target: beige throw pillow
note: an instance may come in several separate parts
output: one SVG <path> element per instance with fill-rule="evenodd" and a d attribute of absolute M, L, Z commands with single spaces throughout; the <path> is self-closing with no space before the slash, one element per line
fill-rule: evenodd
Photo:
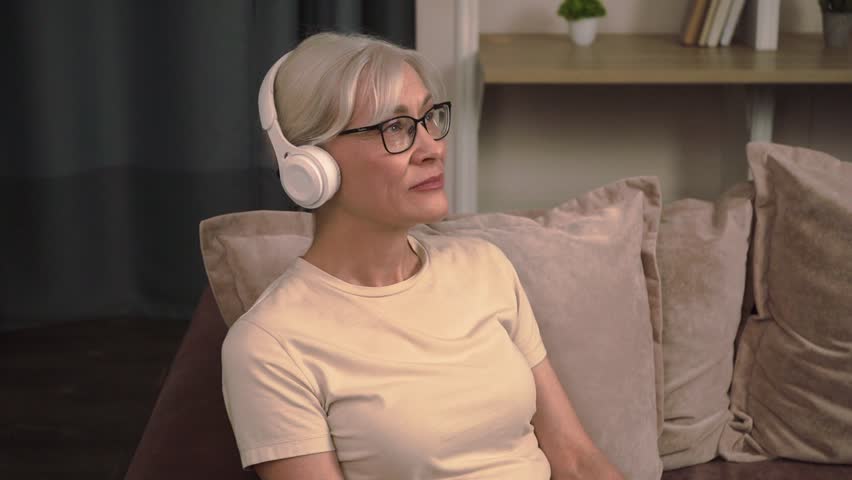
<path fill-rule="evenodd" d="M 682 198 L 663 207 L 657 253 L 662 285 L 664 382 L 664 423 L 658 447 L 666 470 L 704 463 L 717 456 L 718 442 L 723 428 L 731 418 L 728 393 L 733 371 L 734 341 L 743 313 L 747 258 L 751 231 L 754 190 L 752 183 L 746 182 L 733 186 L 714 202 Z"/>
<path fill-rule="evenodd" d="M 662 470 L 656 441 L 662 426 L 662 321 L 659 277 L 656 261 L 656 245 L 661 203 L 658 180 L 653 177 L 637 177 L 614 182 L 548 210 L 521 210 L 499 213 L 452 215 L 437 223 L 416 226 L 411 230 L 426 235 L 457 235 L 484 238 L 498 246 L 514 264 L 534 311 L 550 360 L 587 431 L 610 460 L 632 480 L 659 480 Z M 255 211 L 224 215 L 205 220 L 200 224 L 201 247 L 211 287 L 226 323 L 230 326 L 248 308 L 295 257 L 304 253 L 310 245 L 313 230 L 312 215 L 300 212 Z"/>
<path fill-rule="evenodd" d="M 738 345 L 731 394 L 731 409 L 735 418 L 724 430 L 720 444 L 720 452 L 724 458 L 734 461 L 750 461 L 781 457 L 813 462 L 852 463 L 852 163 L 843 162 L 827 154 L 809 149 L 753 141 L 747 145 L 748 160 L 754 177 L 756 191 L 755 210 L 756 221 L 753 248 L 754 286 L 757 314 L 747 320 Z"/>
<path fill-rule="evenodd" d="M 656 248 L 662 197 L 655 177 L 637 177 L 623 180 L 601 187 L 548 210 L 451 216 L 439 223 L 415 227 L 423 232 L 484 238 L 499 247 L 513 263 L 533 308 L 550 361 L 588 433 L 595 443 L 628 479 L 660 479 L 662 467 L 657 447 L 662 401 L 661 300 Z"/>
<path fill-rule="evenodd" d="M 211 288 L 225 323 L 229 327 L 254 304 L 269 284 L 281 275 L 290 263 L 307 251 L 313 239 L 313 219 L 311 213 L 260 210 L 225 214 L 203 220 L 199 226 L 200 245 L 205 268 Z"/>

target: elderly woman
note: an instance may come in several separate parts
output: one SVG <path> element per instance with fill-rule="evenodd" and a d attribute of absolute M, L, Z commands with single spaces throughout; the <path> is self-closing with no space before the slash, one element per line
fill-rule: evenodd
<path fill-rule="evenodd" d="M 443 181 L 451 105 L 445 101 L 438 74 L 419 53 L 366 36 L 325 33 L 311 36 L 272 67 L 260 92 L 261 120 L 275 147 L 283 188 L 300 206 L 312 209 L 315 229 L 312 243 L 303 256 L 297 257 L 230 329 L 222 347 L 223 393 L 244 469 L 253 468 L 263 480 L 460 479 L 547 480 L 551 478 L 621 479 L 584 431 L 549 362 L 532 309 L 510 261 L 496 245 L 478 238 L 410 234 L 413 225 L 440 221 L 449 211 Z"/>

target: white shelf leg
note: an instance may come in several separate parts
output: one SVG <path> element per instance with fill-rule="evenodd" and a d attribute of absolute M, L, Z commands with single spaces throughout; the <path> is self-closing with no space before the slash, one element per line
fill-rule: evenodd
<path fill-rule="evenodd" d="M 478 75 L 479 67 L 478 55 L 479 35 L 478 0 L 455 0 L 455 55 L 455 101 L 453 106 L 454 142 L 455 147 L 450 162 L 455 174 L 454 195 L 455 205 L 451 206 L 451 213 L 478 213 L 478 132 L 482 90 L 482 77 Z"/>
<path fill-rule="evenodd" d="M 772 141 L 775 104 L 774 88 L 770 85 L 757 85 L 750 88 L 750 96 L 749 100 L 750 110 L 750 122 L 749 135 L 750 141 Z M 752 180 L 752 174 L 749 168 L 748 179 Z"/>

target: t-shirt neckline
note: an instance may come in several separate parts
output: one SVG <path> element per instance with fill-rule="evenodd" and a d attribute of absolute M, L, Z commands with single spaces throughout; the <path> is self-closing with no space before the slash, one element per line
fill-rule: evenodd
<path fill-rule="evenodd" d="M 408 232 L 407 237 L 409 244 L 419 258 L 421 265 L 416 273 L 403 281 L 390 285 L 375 287 L 351 284 L 328 273 L 299 256 L 295 260 L 294 267 L 299 271 L 319 280 L 335 289 L 355 295 L 367 297 L 379 297 L 397 294 L 409 289 L 418 282 L 420 278 L 424 276 L 430 266 L 430 255 L 421 240 Z"/>

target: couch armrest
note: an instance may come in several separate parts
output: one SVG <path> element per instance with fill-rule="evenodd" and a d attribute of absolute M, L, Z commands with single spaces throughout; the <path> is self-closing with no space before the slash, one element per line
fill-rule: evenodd
<path fill-rule="evenodd" d="M 242 471 L 237 447 L 225 408 L 221 387 L 221 346 L 227 330 L 209 286 L 206 286 L 174 358 L 152 412 L 128 469 L 125 480 L 147 480 L 192 479 L 220 480 L 258 479 L 254 473 Z"/>

